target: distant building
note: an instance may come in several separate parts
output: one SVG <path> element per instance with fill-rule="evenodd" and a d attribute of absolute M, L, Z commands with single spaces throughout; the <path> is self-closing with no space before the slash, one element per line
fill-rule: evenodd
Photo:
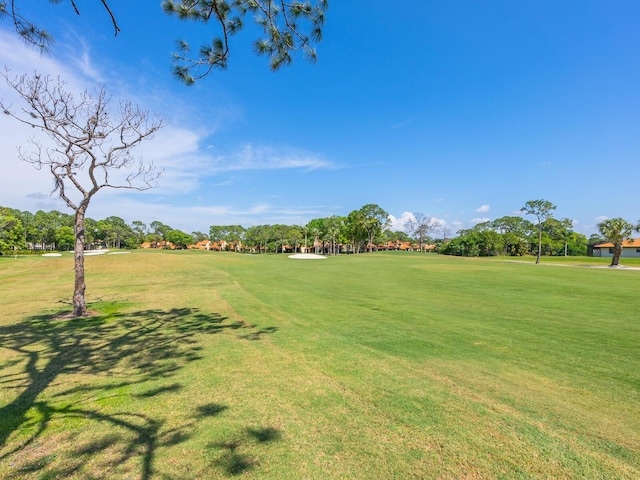
<path fill-rule="evenodd" d="M 622 245 L 623 249 L 622 256 L 624 258 L 640 258 L 640 238 L 636 239 L 623 241 Z M 593 256 L 598 257 L 613 258 L 613 250 L 614 246 L 613 243 L 602 243 L 593 246 Z"/>

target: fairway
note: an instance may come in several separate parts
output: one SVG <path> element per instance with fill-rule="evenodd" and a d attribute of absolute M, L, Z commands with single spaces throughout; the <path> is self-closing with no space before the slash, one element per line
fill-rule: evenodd
<path fill-rule="evenodd" d="M 74 263 L 70 253 L 57 258 L 0 258 L 0 478 L 107 478 L 422 479 L 499 478 L 640 479 L 640 271 L 514 262 L 503 259 L 461 258 L 398 252 L 338 256 L 319 261 L 290 260 L 286 255 L 253 255 L 192 251 L 135 251 L 129 255 L 100 255 L 87 258 L 87 300 L 94 317 L 66 320 L 55 315 L 70 310 Z"/>

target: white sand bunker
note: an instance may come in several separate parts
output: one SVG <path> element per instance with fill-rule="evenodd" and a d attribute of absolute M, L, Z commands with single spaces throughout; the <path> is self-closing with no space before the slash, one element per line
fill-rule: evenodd
<path fill-rule="evenodd" d="M 327 257 L 322 255 L 312 254 L 293 254 L 295 255 L 291 255 L 287 258 L 298 259 L 307 259 L 311 260 L 322 259 L 326 259 Z"/>
<path fill-rule="evenodd" d="M 109 250 L 87 250 L 84 252 L 84 256 L 105 255 Z"/>
<path fill-rule="evenodd" d="M 59 253 L 45 253 L 47 254 L 42 254 L 43 257 L 60 257 L 63 255 Z"/>
<path fill-rule="evenodd" d="M 132 252 L 124 251 L 119 251 L 117 252 L 112 252 L 107 254 L 110 255 L 114 255 L 125 254 L 129 254 Z"/>

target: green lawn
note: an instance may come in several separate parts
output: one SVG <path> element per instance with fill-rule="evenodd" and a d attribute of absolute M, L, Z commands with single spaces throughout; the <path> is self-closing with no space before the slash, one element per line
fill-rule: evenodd
<path fill-rule="evenodd" d="M 54 314 L 70 309 L 73 275 L 71 254 L 58 258 L 0 258 L 0 478 L 270 478 L 274 479 L 469 478 L 523 478 L 638 479 L 640 471 L 640 271 L 584 267 L 607 264 L 606 259 L 545 259 L 541 265 L 507 259 L 468 259 L 404 253 L 384 253 L 333 257 L 320 261 L 290 260 L 284 255 L 243 255 L 230 253 L 137 251 L 131 254 L 86 257 L 88 298 L 95 317 L 63 321 Z"/>

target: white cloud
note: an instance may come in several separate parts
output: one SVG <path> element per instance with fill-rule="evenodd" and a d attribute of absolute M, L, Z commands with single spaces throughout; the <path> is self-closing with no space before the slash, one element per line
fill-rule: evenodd
<path fill-rule="evenodd" d="M 481 218 L 475 218 L 471 219 L 471 223 L 475 225 L 480 223 L 487 222 L 491 220 L 490 218 L 483 217 Z"/>
<path fill-rule="evenodd" d="M 599 223 L 605 221 L 609 219 L 609 217 L 605 216 L 599 216 L 595 218 L 596 222 Z"/>
<path fill-rule="evenodd" d="M 398 218 L 393 215 L 389 215 L 388 217 L 390 224 L 390 230 L 395 231 L 406 231 L 407 223 L 411 221 L 415 221 L 415 217 L 413 213 L 405 211 Z M 441 232 L 445 227 L 450 229 L 446 221 L 442 219 L 434 217 L 430 217 L 432 225 L 434 226 L 434 232 Z"/>
<path fill-rule="evenodd" d="M 412 123 L 413 121 L 413 119 L 407 119 L 391 126 L 390 128 L 393 129 L 400 129 Z"/>
<path fill-rule="evenodd" d="M 408 222 L 415 221 L 415 216 L 410 212 L 405 212 L 401 213 L 400 217 L 396 217 L 393 215 L 389 215 L 388 217 L 390 224 L 389 228 L 393 231 L 404 231 Z"/>
<path fill-rule="evenodd" d="M 125 77 L 113 78 L 101 71 L 82 41 L 76 43 L 78 51 L 65 50 L 58 56 L 44 57 L 18 40 L 16 35 L 0 31 L 0 65 L 8 65 L 12 76 L 33 73 L 35 64 L 39 73 L 64 78 L 67 90 L 77 96 L 86 89 L 92 90 L 100 80 L 107 78 L 112 82 L 105 86 L 113 96 L 112 105 L 117 105 L 117 98 L 126 98 L 152 112 L 170 109 L 164 127 L 134 150 L 133 154 L 164 170 L 156 188 L 144 192 L 108 189 L 102 189 L 91 202 L 87 215 L 98 220 L 116 214 L 129 222 L 137 219 L 147 222 L 155 220 L 189 231 L 193 228 L 204 229 L 213 224 L 247 224 L 268 223 L 270 218 L 279 218 L 282 224 L 288 215 L 293 222 L 304 221 L 304 213 L 295 207 L 278 211 L 263 203 L 233 208 L 226 205 L 199 204 L 196 195 L 212 177 L 226 171 L 292 169 L 312 170 L 334 166 L 319 154 L 294 148 L 246 144 L 236 149 L 216 147 L 214 134 L 222 119 L 238 120 L 239 112 L 233 105 L 215 105 L 188 104 L 184 98 L 167 103 L 167 94 L 159 91 L 157 87 L 149 88 L 137 79 L 140 85 L 124 83 Z M 0 115 L 0 171 L 7 172 L 0 175 L 0 205 L 34 212 L 40 209 L 47 211 L 54 209 L 69 213 L 69 209 L 55 194 L 51 196 L 53 181 L 49 171 L 39 171 L 18 159 L 17 146 L 29 147 L 28 138 L 37 132 L 4 115 Z M 0 98 L 18 106 L 18 98 L 0 79 Z M 222 181 L 217 185 L 230 183 Z"/>
<path fill-rule="evenodd" d="M 227 155 L 223 154 L 211 161 L 211 172 L 219 172 L 241 170 L 262 170 L 285 169 L 304 169 L 311 170 L 331 166 L 331 164 L 322 158 L 320 155 L 289 148 L 278 149 L 266 146 L 255 146 L 251 144 L 245 144 L 238 150 Z"/>
<path fill-rule="evenodd" d="M 475 211 L 479 213 L 485 213 L 489 211 L 490 209 L 490 205 L 486 204 L 484 204 L 475 210 Z"/>

